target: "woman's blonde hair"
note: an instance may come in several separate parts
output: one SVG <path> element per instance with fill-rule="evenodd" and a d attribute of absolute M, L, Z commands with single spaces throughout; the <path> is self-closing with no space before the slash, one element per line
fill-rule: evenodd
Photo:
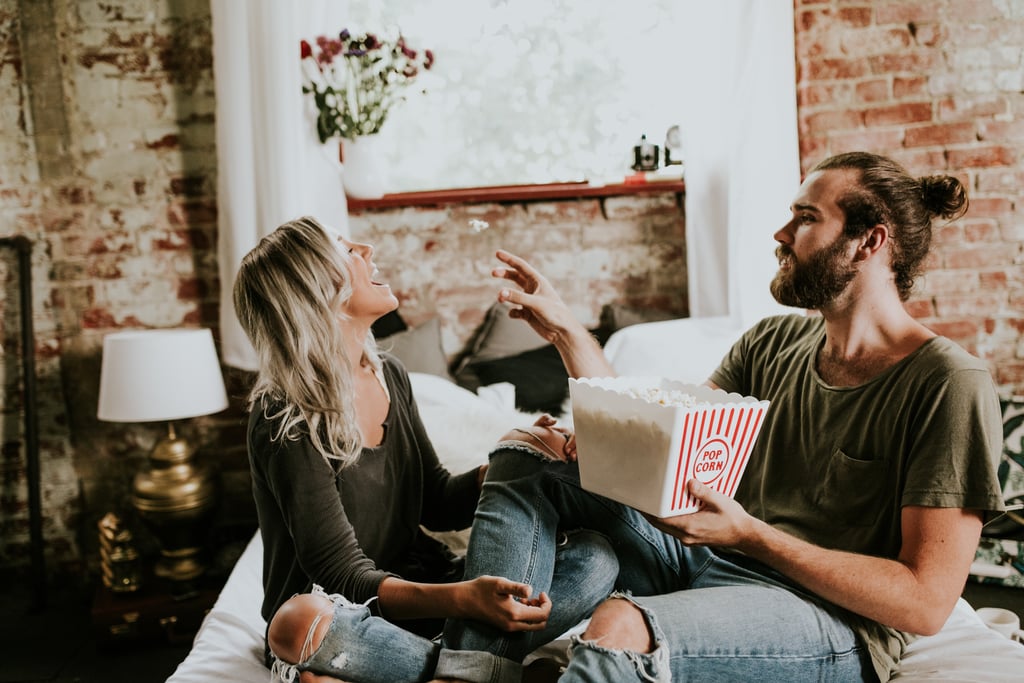
<path fill-rule="evenodd" d="M 343 466 L 355 460 L 362 448 L 362 440 L 355 417 L 353 368 L 365 359 L 378 369 L 381 363 L 372 334 L 368 334 L 362 358 L 347 359 L 342 331 L 344 317 L 340 310 L 352 295 L 351 280 L 346 261 L 333 239 L 316 219 L 306 216 L 282 225 L 262 240 L 243 258 L 234 284 L 233 297 L 236 314 L 259 358 L 258 376 L 248 398 L 251 411 L 263 397 L 283 407 L 266 418 L 280 422 L 272 438 L 296 440 L 306 435 L 324 459 L 339 461 Z"/>

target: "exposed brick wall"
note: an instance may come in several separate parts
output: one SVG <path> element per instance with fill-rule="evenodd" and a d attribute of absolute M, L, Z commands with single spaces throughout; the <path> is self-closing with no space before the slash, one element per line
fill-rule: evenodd
<path fill-rule="evenodd" d="M 0 236 L 23 234 L 33 239 L 33 277 L 47 565 L 68 570 L 92 559 L 97 516 L 126 504 L 131 477 L 160 432 L 160 427 L 104 424 L 94 419 L 102 335 L 124 327 L 216 326 L 218 305 L 213 97 L 209 11 L 207 0 L 0 0 L 0 87 L 9 95 L 0 100 Z M 1019 3 L 978 0 L 795 0 L 801 152 L 804 169 L 828 154 L 860 147 L 896 156 L 916 173 L 949 172 L 965 179 L 973 193 L 968 217 L 938 232 L 935 256 L 909 308 L 925 322 L 988 359 L 1003 391 L 1024 393 L 1022 227 L 1018 199 L 1024 126 L 1017 120 L 1024 77 L 1021 62 L 1024 15 Z M 445 348 L 454 354 L 481 319 L 496 286 L 488 275 L 495 247 L 510 246 L 543 266 L 584 321 L 594 323 L 600 305 L 610 301 L 686 311 L 681 214 L 669 196 L 370 212 L 352 217 L 353 235 L 377 244 L 380 265 L 403 298 L 403 313 L 414 322 L 439 314 L 445 323 Z M 0 569 L 27 566 L 28 524 L 18 342 L 17 274 L 12 254 L 0 252 L 0 341 L 3 345 L 0 409 Z M 217 456 L 234 499 L 248 498 L 240 405 L 246 377 L 227 372 L 233 410 L 186 426 Z M 470 217 L 487 219 L 493 227 L 480 235 L 467 230 Z"/>
<path fill-rule="evenodd" d="M 376 245 L 376 262 L 402 302 L 399 313 L 413 325 L 436 315 L 441 317 L 445 350 L 451 357 L 463 349 L 502 285 L 489 274 L 499 264 L 493 253 L 501 247 L 531 260 L 553 283 L 566 302 L 587 326 L 596 326 L 602 305 L 612 303 L 669 311 L 683 316 L 688 312 L 683 211 L 674 193 L 532 203 L 457 205 L 452 207 L 371 211 L 350 214 L 352 238 Z M 477 234 L 468 227 L 471 219 L 486 220 L 491 228 Z"/>
<path fill-rule="evenodd" d="M 124 327 L 214 326 L 217 316 L 214 108 L 208 2 L 0 0 L 0 86 L 7 95 L 0 102 L 0 235 L 24 234 L 34 242 L 33 271 L 44 529 L 48 567 L 74 568 L 95 544 L 95 521 L 105 510 L 124 508 L 130 479 L 159 433 L 160 427 L 104 424 L 95 419 L 102 334 Z M 28 522 L 18 349 L 17 274 L 11 253 L 2 257 L 3 405 L 0 500 L 0 567 L 25 565 L 28 552 Z M 211 422 L 198 421 L 194 429 L 205 430 Z"/>
<path fill-rule="evenodd" d="M 1024 8 L 1020 3 L 989 0 L 797 0 L 795 6 L 801 158 L 805 170 L 829 154 L 861 148 L 893 156 L 916 175 L 943 173 L 959 177 L 968 187 L 972 202 L 967 216 L 952 225 L 937 228 L 928 270 L 907 306 L 921 321 L 987 360 L 1002 392 L 1024 394 L 1024 255 L 1024 207 L 1021 202 L 1024 142 Z"/>

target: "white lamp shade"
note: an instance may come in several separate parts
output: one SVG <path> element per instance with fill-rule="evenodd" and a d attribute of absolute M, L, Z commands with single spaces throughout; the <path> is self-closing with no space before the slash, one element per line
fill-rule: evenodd
<path fill-rule="evenodd" d="M 98 418 L 105 421 L 122 422 L 168 421 L 210 414 L 224 410 L 228 404 L 220 366 L 210 329 L 162 329 L 112 333 L 104 338 L 98 409 Z"/>

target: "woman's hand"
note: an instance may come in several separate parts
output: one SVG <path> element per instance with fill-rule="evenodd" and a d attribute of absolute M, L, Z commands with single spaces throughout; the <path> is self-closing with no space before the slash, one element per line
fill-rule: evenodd
<path fill-rule="evenodd" d="M 645 517 L 657 528 L 677 538 L 685 545 L 700 545 L 727 548 L 741 548 L 745 540 L 752 537 L 758 520 L 748 514 L 738 502 L 714 490 L 692 478 L 687 484 L 689 493 L 703 503 L 700 510 L 693 513 L 664 518 L 658 518 L 645 513 Z"/>
<path fill-rule="evenodd" d="M 541 593 L 535 597 L 531 597 L 532 589 L 529 585 L 511 581 L 502 577 L 482 576 L 459 584 L 459 611 L 461 616 L 490 624 L 503 631 L 509 632 L 526 631 L 536 631 L 544 628 L 550 615 L 552 604 L 546 593 Z"/>

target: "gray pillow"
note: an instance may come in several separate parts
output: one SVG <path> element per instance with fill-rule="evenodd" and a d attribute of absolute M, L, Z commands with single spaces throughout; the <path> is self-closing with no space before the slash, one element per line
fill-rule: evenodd
<path fill-rule="evenodd" d="M 413 328 L 393 334 L 377 342 L 380 350 L 391 353 L 401 361 L 408 372 L 416 372 L 436 375 L 452 381 L 448 368 L 447 359 L 442 347 L 440 321 L 435 317 Z"/>
<path fill-rule="evenodd" d="M 473 340 L 468 355 L 472 362 L 490 361 L 513 356 L 545 346 L 549 343 L 541 337 L 525 321 L 510 318 L 508 314 L 512 306 L 505 303 L 496 303 L 488 310 L 485 319 Z"/>

